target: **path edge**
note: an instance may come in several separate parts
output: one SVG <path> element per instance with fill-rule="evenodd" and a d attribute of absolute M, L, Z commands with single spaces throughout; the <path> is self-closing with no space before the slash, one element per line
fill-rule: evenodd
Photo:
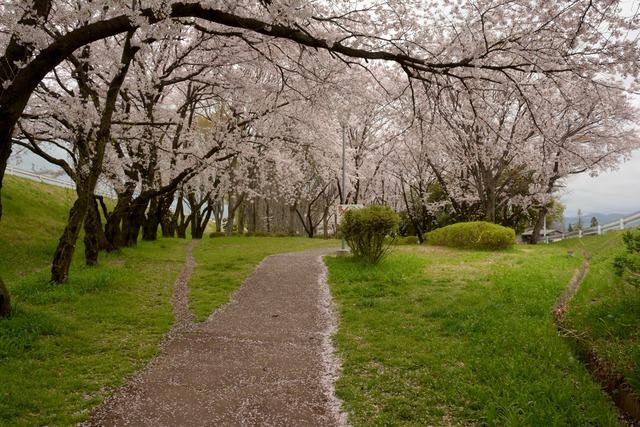
<path fill-rule="evenodd" d="M 80 427 L 102 426 L 104 414 L 115 404 L 126 395 L 126 391 L 150 369 L 164 353 L 165 349 L 169 343 L 195 325 L 195 317 L 190 310 L 188 297 L 189 293 L 188 283 L 194 271 L 197 264 L 193 255 L 193 250 L 199 241 L 192 240 L 185 246 L 186 260 L 180 273 L 173 284 L 170 302 L 174 316 L 174 324 L 163 336 L 158 344 L 158 353 L 138 369 L 123 378 L 119 386 L 108 388 L 111 392 L 106 395 L 102 403 L 91 409 L 89 418 L 76 425 Z"/>
<path fill-rule="evenodd" d="M 347 427 L 350 425 L 348 421 L 348 415 L 343 409 L 343 402 L 336 394 L 335 384 L 340 375 L 342 368 L 342 361 L 337 354 L 333 343 L 333 339 L 338 329 L 339 321 L 335 303 L 332 296 L 328 280 L 328 269 L 324 259 L 325 255 L 319 255 L 316 259 L 320 266 L 320 274 L 318 278 L 318 284 L 321 313 L 324 318 L 326 326 L 322 334 L 321 347 L 321 354 L 323 371 L 321 378 L 321 386 L 326 399 L 328 408 L 334 419 L 335 424 L 340 427 Z"/>

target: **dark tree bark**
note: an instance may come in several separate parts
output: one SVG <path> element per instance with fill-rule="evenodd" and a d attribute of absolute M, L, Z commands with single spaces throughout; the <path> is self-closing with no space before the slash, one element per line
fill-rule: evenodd
<path fill-rule="evenodd" d="M 153 241 L 157 240 L 158 227 L 159 227 L 162 217 L 162 208 L 161 203 L 158 197 L 154 197 L 150 202 L 149 207 L 144 223 L 143 228 L 142 239 L 145 241 Z"/>
<path fill-rule="evenodd" d="M 266 231 L 269 235 L 271 232 L 271 227 L 270 208 L 269 202 L 266 198 L 265 200 L 265 205 L 266 217 L 265 215 L 266 223 Z"/>
<path fill-rule="evenodd" d="M 203 236 L 212 213 L 212 207 L 207 207 L 204 212 L 196 215 L 192 215 L 191 220 L 192 239 L 201 239 Z"/>
<path fill-rule="evenodd" d="M 172 212 L 164 212 L 160 223 L 162 235 L 165 238 L 170 238 L 175 237 L 176 229 L 176 225 L 175 216 L 170 213 Z"/>
<path fill-rule="evenodd" d="M 540 233 L 544 225 L 545 218 L 548 211 L 548 206 L 543 206 L 538 210 L 536 221 L 533 228 L 530 243 L 533 244 L 537 244 L 540 239 Z"/>
<path fill-rule="evenodd" d="M 1 278 L 0 280 L 0 318 L 6 318 L 10 316 L 12 312 L 10 297 L 10 293 Z"/>
<path fill-rule="evenodd" d="M 145 213 L 148 203 L 147 199 L 142 199 L 136 198 L 129 206 L 127 213 L 123 221 L 123 226 L 124 246 L 129 247 L 136 246 L 140 232 L 145 220 Z"/>
<path fill-rule="evenodd" d="M 287 233 L 290 237 L 295 235 L 295 224 L 296 210 L 296 206 L 295 204 L 293 205 L 289 205 L 289 209 L 287 219 Z"/>
<path fill-rule="evenodd" d="M 240 234 L 244 234 L 245 228 L 245 221 L 246 217 L 245 213 L 247 205 L 247 203 L 243 200 L 240 204 L 237 217 L 238 219 L 238 233 Z"/>
<path fill-rule="evenodd" d="M 6 169 L 11 152 L 12 137 L 15 125 L 31 94 L 30 92 L 23 101 L 12 99 L 8 97 L 0 101 L 0 220 L 2 216 L 3 210 L 2 203 L 2 187 Z M 19 70 L 19 62 L 25 63 L 33 51 L 33 45 L 21 43 L 17 36 L 12 36 L 0 61 L 0 87 L 6 82 L 12 81 Z M 37 26 L 39 19 L 46 21 L 51 9 L 51 0 L 34 0 L 33 5 L 33 13 L 27 13 L 20 18 L 19 23 L 25 26 Z M 8 290 L 0 278 L 0 318 L 7 317 L 11 314 L 10 295 Z M 13 106 L 9 104 L 15 102 Z"/>
<path fill-rule="evenodd" d="M 69 213 L 67 224 L 59 240 L 53 259 L 51 269 L 51 281 L 55 283 L 65 283 L 68 279 L 68 275 L 80 229 L 86 215 L 89 203 L 89 197 L 86 193 L 86 189 L 81 189 L 78 193 L 78 197 L 74 203 Z"/>
<path fill-rule="evenodd" d="M 68 279 L 68 275 L 81 225 L 85 218 L 90 204 L 94 202 L 94 191 L 102 169 L 106 145 L 111 137 L 111 122 L 120 90 L 132 60 L 139 47 L 130 45 L 133 32 L 129 32 L 125 41 L 121 56 L 121 67 L 109 84 L 98 130 L 96 134 L 95 143 L 92 150 L 85 146 L 90 141 L 81 141 L 83 145 L 79 147 L 78 162 L 76 180 L 76 190 L 78 197 L 70 212 L 68 223 L 60 239 L 54 255 L 51 270 L 51 280 L 56 283 L 65 283 Z M 86 176 L 83 172 L 84 164 L 90 169 Z"/>
<path fill-rule="evenodd" d="M 175 236 L 175 232 L 176 220 L 174 215 L 171 211 L 171 205 L 174 199 L 175 193 L 173 192 L 167 195 L 162 196 L 160 206 L 160 225 L 163 237 L 167 238 Z"/>
<path fill-rule="evenodd" d="M 233 192 L 229 192 L 228 201 L 228 214 L 226 227 L 225 234 L 229 236 L 233 233 L 233 228 L 236 216 L 237 211 L 245 199 L 246 193 L 243 193 L 239 196 L 234 196 Z M 238 232 L 240 232 L 240 226 L 238 226 Z"/>
<path fill-rule="evenodd" d="M 133 186 L 131 185 L 126 188 L 124 192 L 118 194 L 116 205 L 113 210 L 108 216 L 105 226 L 105 234 L 108 244 L 107 251 L 114 251 L 123 246 L 125 241 L 121 226 L 132 199 L 133 191 Z"/>
<path fill-rule="evenodd" d="M 174 216 L 176 236 L 179 238 L 186 238 L 186 231 L 188 227 L 191 220 L 191 216 L 185 215 L 184 210 L 184 197 L 181 193 L 177 200 L 176 211 Z"/>
<path fill-rule="evenodd" d="M 85 261 L 86 265 L 91 266 L 97 265 L 99 252 L 101 249 L 100 235 L 102 231 L 100 216 L 96 200 L 93 197 L 89 204 L 86 216 L 84 222 L 84 228 L 85 234 L 84 238 L 85 250 Z"/>
<path fill-rule="evenodd" d="M 219 200 L 216 200 L 213 207 L 213 213 L 216 226 L 216 232 L 223 232 L 222 228 L 224 211 L 224 197 L 219 197 Z"/>

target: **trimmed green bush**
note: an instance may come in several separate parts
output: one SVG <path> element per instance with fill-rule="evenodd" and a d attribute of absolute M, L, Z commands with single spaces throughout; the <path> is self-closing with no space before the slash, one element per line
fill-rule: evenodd
<path fill-rule="evenodd" d="M 399 217 L 389 206 L 373 205 L 361 209 L 347 211 L 342 219 L 341 228 L 342 232 L 354 256 L 355 257 L 374 264 L 380 261 L 387 251 L 389 247 L 389 243 L 385 238 L 389 235 L 395 233 L 398 227 L 399 221 Z"/>
<path fill-rule="evenodd" d="M 458 248 L 485 250 L 497 250 L 511 248 L 515 242 L 515 231 L 510 228 L 487 222 L 477 221 L 479 222 L 466 222 L 454 224 L 431 231 L 425 235 L 425 240 L 428 244 L 442 246 L 446 246 Z"/>

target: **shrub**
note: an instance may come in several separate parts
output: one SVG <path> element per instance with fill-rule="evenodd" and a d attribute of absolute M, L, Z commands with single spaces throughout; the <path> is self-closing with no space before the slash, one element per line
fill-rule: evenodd
<path fill-rule="evenodd" d="M 345 238 L 355 257 L 374 264 L 380 261 L 389 248 L 389 242 L 384 239 L 397 230 L 399 219 L 398 215 L 390 208 L 386 206 L 376 205 L 372 205 L 361 209 L 347 211 L 342 220 L 341 228 Z"/>
<path fill-rule="evenodd" d="M 623 236 L 623 239 L 625 247 L 625 252 L 614 259 L 613 265 L 616 275 L 622 278 L 624 282 L 637 288 L 638 290 L 640 287 L 640 228 L 639 230 L 626 232 Z"/>
<path fill-rule="evenodd" d="M 484 250 L 495 250 L 504 249 L 512 247 L 515 242 L 515 231 L 510 228 L 491 223 L 478 221 L 480 222 L 467 222 L 454 224 L 431 231 L 425 235 L 425 241 L 430 244 L 434 245 L 445 246 L 460 248 Z"/>
<path fill-rule="evenodd" d="M 210 238 L 223 237 L 225 236 L 225 233 L 221 232 L 211 232 L 209 235 Z"/>

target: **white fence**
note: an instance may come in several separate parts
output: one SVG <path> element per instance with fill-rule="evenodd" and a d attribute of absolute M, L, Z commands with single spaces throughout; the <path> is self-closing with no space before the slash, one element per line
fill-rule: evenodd
<path fill-rule="evenodd" d="M 640 211 L 625 217 L 621 218 L 603 225 L 597 225 L 597 226 L 565 233 L 563 233 L 561 237 L 554 237 L 553 240 L 561 240 L 573 238 L 579 238 L 592 235 L 600 235 L 609 231 L 618 230 L 622 230 L 640 225 Z M 544 236 L 543 240 L 551 239 L 551 236 Z"/>
<path fill-rule="evenodd" d="M 33 171 L 29 171 L 17 168 L 11 166 L 7 166 L 5 173 L 11 175 L 28 179 L 34 181 L 65 188 L 75 190 L 75 182 L 64 180 L 50 177 Z M 95 189 L 95 194 L 104 197 L 115 198 L 115 192 L 109 189 L 104 185 L 100 185 Z"/>

